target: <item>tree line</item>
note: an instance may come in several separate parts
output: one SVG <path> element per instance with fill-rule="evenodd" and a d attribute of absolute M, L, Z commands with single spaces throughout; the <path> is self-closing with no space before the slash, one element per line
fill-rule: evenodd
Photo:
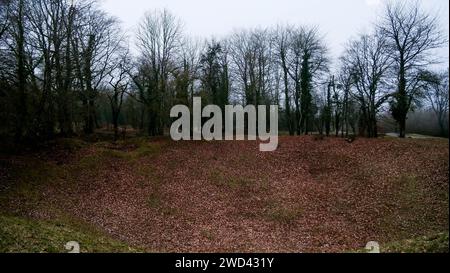
<path fill-rule="evenodd" d="M 131 50 L 130 37 L 122 29 L 118 20 L 104 12 L 95 0 L 0 0 L 0 100 L 1 136 L 12 137 L 17 141 L 45 140 L 60 136 L 67 137 L 82 133 L 91 134 L 105 124 L 111 124 L 117 138 L 120 125 L 131 126 L 151 136 L 163 135 L 171 122 L 169 113 L 172 106 L 182 104 L 192 107 L 193 96 L 200 96 L 205 103 L 217 105 L 223 109 L 228 104 L 280 106 L 280 126 L 293 135 L 309 134 L 313 132 L 346 136 L 360 134 L 369 137 L 378 137 L 378 120 L 381 113 L 389 112 L 397 123 L 401 137 L 405 137 L 408 113 L 425 104 L 434 110 L 443 135 L 448 134 L 448 70 L 435 72 L 428 68 L 437 61 L 433 57 L 433 50 L 446 44 L 436 17 L 426 12 L 417 3 L 395 2 L 387 5 L 382 17 L 378 19 L 371 33 L 361 34 L 347 43 L 345 51 L 333 68 L 327 44 L 318 27 L 312 26 L 280 25 L 268 28 L 246 29 L 235 31 L 223 39 L 196 40 L 184 34 L 182 21 L 167 10 L 158 10 L 146 13 L 134 34 L 136 50 Z"/>

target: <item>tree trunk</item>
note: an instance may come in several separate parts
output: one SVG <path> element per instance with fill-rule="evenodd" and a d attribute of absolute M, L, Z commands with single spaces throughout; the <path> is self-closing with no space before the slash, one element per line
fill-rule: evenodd
<path fill-rule="evenodd" d="M 402 53 L 400 57 L 401 58 L 399 76 L 399 83 L 398 106 L 398 120 L 400 132 L 399 133 L 399 137 L 401 138 L 405 138 L 406 136 L 406 124 L 407 114 L 409 110 L 409 107 L 407 101 L 408 100 L 407 96 L 406 87 L 405 66 L 404 57 Z"/>
<path fill-rule="evenodd" d="M 406 136 L 406 118 L 405 118 L 399 121 L 399 137 L 401 138 L 405 138 Z"/>
<path fill-rule="evenodd" d="M 288 75 L 287 68 L 283 67 L 284 77 L 284 83 L 285 91 L 284 89 L 285 95 L 285 105 L 286 117 L 288 125 L 289 132 L 290 136 L 293 136 L 294 134 L 294 130 L 292 122 L 291 112 L 289 100 L 289 96 L 288 79 Z"/>
<path fill-rule="evenodd" d="M 302 119 L 303 121 L 303 115 L 301 115 L 299 103 L 299 92 L 298 87 L 296 87 L 295 104 L 295 128 L 297 135 L 301 135 L 302 130 L 303 128 L 303 124 Z"/>
<path fill-rule="evenodd" d="M 113 119 L 114 135 L 114 141 L 117 141 L 119 136 L 118 125 L 118 116 L 115 112 L 113 115 Z"/>
<path fill-rule="evenodd" d="M 24 22 L 23 24 L 24 15 L 23 13 L 24 5 L 23 0 L 19 1 L 19 12 L 17 20 L 18 31 L 16 40 L 17 46 L 17 63 L 18 89 L 17 108 L 19 112 L 16 124 L 15 141 L 20 142 L 24 133 L 26 119 L 27 117 L 27 112 L 26 83 L 25 52 Z"/>

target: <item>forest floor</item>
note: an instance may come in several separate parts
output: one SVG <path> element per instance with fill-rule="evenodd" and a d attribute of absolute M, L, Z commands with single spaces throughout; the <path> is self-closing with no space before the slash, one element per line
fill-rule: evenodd
<path fill-rule="evenodd" d="M 66 241 L 79 241 L 83 252 L 348 252 L 362 250 L 368 241 L 379 241 L 383 251 L 405 252 L 448 252 L 449 200 L 449 144 L 447 139 L 358 139 L 352 144 L 336 137 L 318 141 L 311 137 L 296 137 L 282 136 L 278 150 L 271 153 L 260 153 L 257 142 L 173 142 L 165 138 L 135 138 L 115 143 L 105 141 L 90 143 L 75 139 L 60 139 L 42 151 L 18 155 L 0 154 L 0 252 L 63 252 Z"/>

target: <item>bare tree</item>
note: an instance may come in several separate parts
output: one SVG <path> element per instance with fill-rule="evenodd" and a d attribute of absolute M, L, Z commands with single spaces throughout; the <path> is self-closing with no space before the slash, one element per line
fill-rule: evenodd
<path fill-rule="evenodd" d="M 29 72 L 27 63 L 28 61 L 26 38 L 26 34 L 27 20 L 26 21 L 27 6 L 25 0 L 11 1 L 11 6 L 10 21 L 11 27 L 7 29 L 9 38 L 7 43 L 14 60 L 14 75 L 10 75 L 14 77 L 12 88 L 17 91 L 13 96 L 13 101 L 14 105 L 17 110 L 15 114 L 15 137 L 16 141 L 21 141 L 26 132 L 29 110 L 27 106 L 28 95 L 27 88 L 27 82 L 29 79 Z"/>
<path fill-rule="evenodd" d="M 201 66 L 200 61 L 201 50 L 198 41 L 188 38 L 184 38 L 177 58 L 176 65 L 177 68 L 173 70 L 175 85 L 174 95 L 175 99 L 174 104 L 181 104 L 186 105 L 192 107 L 192 99 L 194 96 L 195 89 L 196 87 L 196 83 L 199 79 L 199 71 Z"/>
<path fill-rule="evenodd" d="M 291 38 L 290 26 L 278 26 L 275 31 L 274 38 L 274 48 L 276 59 L 282 71 L 283 84 L 284 96 L 284 106 L 289 133 L 290 135 L 294 135 L 295 130 L 294 123 L 291 112 L 291 103 L 290 84 L 288 56 L 289 52 L 289 46 Z"/>
<path fill-rule="evenodd" d="M 0 40 L 10 25 L 10 15 L 9 17 L 11 5 L 9 0 L 0 0 Z"/>
<path fill-rule="evenodd" d="M 75 6 L 64 0 L 50 1 L 36 0 L 38 1 L 30 1 L 27 16 L 30 26 L 31 37 L 29 43 L 33 45 L 35 65 L 40 71 L 37 75 L 33 73 L 33 78 L 36 83 L 34 90 L 41 89 L 40 101 L 40 105 L 37 110 L 37 124 L 44 123 L 44 133 L 49 137 L 54 134 L 54 130 L 57 120 L 59 125 L 60 133 L 65 136 L 72 134 L 72 121 L 69 106 L 70 102 L 73 98 L 71 91 L 73 77 L 72 73 L 71 46 L 70 47 L 75 15 Z"/>
<path fill-rule="evenodd" d="M 296 126 L 297 134 L 309 134 L 309 124 L 314 113 L 312 113 L 313 89 L 315 82 L 320 79 L 323 75 L 322 73 L 328 71 L 328 66 L 329 60 L 327 56 L 328 50 L 317 28 L 315 27 L 301 27 L 293 33 L 291 42 L 292 54 L 290 64 L 291 68 L 289 73 L 295 84 L 294 101 L 296 116 Z"/>
<path fill-rule="evenodd" d="M 103 84 L 113 67 L 111 61 L 116 51 L 120 48 L 122 35 L 116 19 L 107 15 L 107 14 L 96 9 L 92 8 L 81 14 L 80 23 L 77 27 L 73 42 L 75 65 L 77 84 L 80 91 L 80 96 L 84 110 L 84 115 L 85 133 L 89 134 L 93 133 L 97 123 L 95 102 L 99 91 L 99 87 Z"/>
<path fill-rule="evenodd" d="M 353 78 L 351 64 L 346 63 L 345 57 L 340 59 L 341 65 L 339 70 L 338 81 L 338 89 L 344 94 L 341 94 L 342 104 L 342 119 L 343 117 L 342 126 L 342 136 L 349 137 L 349 130 L 352 112 L 351 109 L 350 93 L 353 85 Z"/>
<path fill-rule="evenodd" d="M 354 87 L 354 91 L 350 93 L 360 103 L 362 117 L 362 121 L 360 130 L 369 137 L 378 137 L 377 122 L 377 115 L 381 107 L 390 97 L 391 93 L 387 84 L 387 73 L 392 61 L 386 53 L 385 40 L 378 34 L 373 35 L 361 35 L 360 38 L 350 43 L 341 61 L 346 63 L 353 78 L 352 81 Z"/>
<path fill-rule="evenodd" d="M 433 73 L 431 72 L 427 73 L 425 81 L 427 81 L 427 84 L 425 88 L 425 97 L 436 116 L 441 133 L 442 136 L 448 136 L 448 125 L 449 103 L 449 75 L 448 70 L 440 73 Z"/>
<path fill-rule="evenodd" d="M 129 51 L 127 47 L 120 47 L 114 55 L 111 61 L 112 66 L 107 76 L 108 80 L 108 85 L 104 88 L 104 92 L 108 99 L 110 104 L 111 109 L 112 121 L 114 132 L 114 139 L 117 140 L 119 133 L 118 129 L 119 118 L 124 100 L 130 81 L 128 77 L 131 64 L 131 56 L 129 55 Z"/>
<path fill-rule="evenodd" d="M 112 59 L 120 44 L 121 31 L 116 20 L 98 9 L 96 1 L 86 0 L 73 1 L 65 0 L 43 1 L 10 0 L 1 2 L 2 8 L 0 16 L 5 19 L 0 26 L 1 32 L 0 46 L 2 50 L 0 54 L 1 62 L 1 85 L 5 87 L 5 101 L 12 106 L 6 114 L 14 119 L 10 126 L 19 141 L 25 136 L 35 139 L 50 139 L 58 133 L 63 136 L 69 136 L 76 130 L 75 125 L 79 113 L 83 113 L 85 133 L 92 133 L 96 125 L 96 102 L 99 89 L 103 85 L 114 66 Z"/>
<path fill-rule="evenodd" d="M 408 114 L 425 94 L 438 112 L 443 96 L 431 95 L 437 84 L 427 71 L 427 65 L 433 62 L 430 56 L 431 50 L 442 45 L 443 41 L 437 28 L 436 18 L 422 11 L 418 4 L 395 3 L 387 6 L 385 16 L 377 27 L 377 35 L 364 35 L 349 45 L 338 77 L 327 80 L 329 63 L 327 45 L 316 27 L 286 25 L 270 29 L 254 29 L 237 31 L 221 42 L 212 42 L 204 48 L 183 35 L 181 22 L 167 10 L 148 12 L 138 27 L 137 36 L 138 57 L 134 59 L 125 48 L 123 34 L 116 19 L 101 10 L 97 0 L 0 0 L 0 103 L 4 105 L 0 111 L 0 118 L 6 117 L 2 131 L 22 142 L 28 136 L 34 139 L 47 139 L 58 136 L 69 136 L 82 130 L 88 134 L 92 134 L 111 113 L 116 135 L 119 122 L 127 112 L 140 129 L 147 127 L 149 135 L 162 135 L 170 120 L 168 113 L 173 104 L 190 104 L 194 95 L 207 95 L 209 102 L 223 106 L 229 102 L 247 105 L 282 104 L 285 123 L 290 134 L 308 134 L 315 125 L 321 131 L 331 132 L 333 125 L 336 132 L 348 135 L 350 130 L 355 131 L 355 119 L 363 121 L 361 127 L 368 136 L 377 136 L 377 114 L 389 101 L 393 115 L 400 125 L 401 137 L 405 132 L 405 121 Z M 438 114 L 440 124 L 445 123 L 442 114 Z"/>
<path fill-rule="evenodd" d="M 213 40 L 206 45 L 206 50 L 202 55 L 200 61 L 201 74 L 200 78 L 202 86 L 208 101 L 213 104 L 220 106 L 222 110 L 225 110 L 225 105 L 228 105 L 229 93 L 228 63 L 222 61 L 226 60 L 226 56 L 222 56 L 227 53 L 223 51 L 221 43 L 217 42 Z"/>
<path fill-rule="evenodd" d="M 137 35 L 138 45 L 140 52 L 140 59 L 141 65 L 138 72 L 133 78 L 135 84 L 139 91 L 139 99 L 147 106 L 148 118 L 148 127 L 149 135 L 163 135 L 164 119 L 163 114 L 170 104 L 165 98 L 169 92 L 168 87 L 169 75 L 173 73 L 176 68 L 176 55 L 179 53 L 182 30 L 182 26 L 179 20 L 167 10 L 162 11 L 155 11 L 147 14 L 139 26 Z"/>
<path fill-rule="evenodd" d="M 397 78 L 397 89 L 393 97 L 391 104 L 391 109 L 394 119 L 398 122 L 400 131 L 400 137 L 405 137 L 407 115 L 419 91 L 418 85 L 420 81 L 418 70 L 421 69 L 433 61 L 430 57 L 430 50 L 437 48 L 443 45 L 445 41 L 442 37 L 439 27 L 437 17 L 423 11 L 418 2 L 411 3 L 407 1 L 396 1 L 387 4 L 384 16 L 378 27 L 379 31 L 387 40 L 386 46 L 388 50 L 388 54 L 395 63 L 395 71 Z"/>
<path fill-rule="evenodd" d="M 272 73 L 274 69 L 273 60 L 273 44 L 270 38 L 270 32 L 265 29 L 255 29 L 253 30 L 245 30 L 233 33 L 229 40 L 230 46 L 231 68 L 230 68 L 233 81 L 234 93 L 242 100 L 242 104 L 247 105 L 266 105 L 272 103 L 273 99 L 274 78 Z"/>

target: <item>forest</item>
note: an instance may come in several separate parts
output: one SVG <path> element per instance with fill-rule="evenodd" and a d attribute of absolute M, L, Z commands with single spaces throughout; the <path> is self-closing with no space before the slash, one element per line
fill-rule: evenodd
<path fill-rule="evenodd" d="M 205 103 L 219 105 L 223 109 L 224 105 L 280 105 L 280 126 L 291 135 L 300 135 L 315 132 L 325 135 L 360 135 L 368 137 L 378 137 L 381 118 L 394 120 L 400 137 L 405 137 L 408 115 L 419 108 L 432 112 L 437 129 L 434 135 L 448 136 L 448 70 L 434 71 L 427 67 L 440 61 L 433 58 L 432 50 L 447 44 L 435 17 L 421 10 L 419 5 L 393 4 L 387 7 L 384 16 L 375 23 L 371 33 L 362 33 L 347 43 L 345 52 L 333 63 L 319 26 L 281 25 L 265 28 L 237 30 L 221 40 L 209 39 L 202 41 L 187 36 L 183 31 L 183 22 L 168 10 L 148 11 L 134 33 L 123 32 L 119 21 L 101 10 L 95 1 L 2 1 L 1 2 L 0 63 L 1 137 L 12 138 L 17 142 L 44 141 L 60 136 L 67 137 L 83 134 L 93 134 L 98 128 L 114 129 L 117 138 L 120 128 L 132 128 L 150 136 L 164 135 L 171 122 L 169 114 L 172 105 L 183 104 L 192 108 L 192 98 L 199 95 Z"/>

